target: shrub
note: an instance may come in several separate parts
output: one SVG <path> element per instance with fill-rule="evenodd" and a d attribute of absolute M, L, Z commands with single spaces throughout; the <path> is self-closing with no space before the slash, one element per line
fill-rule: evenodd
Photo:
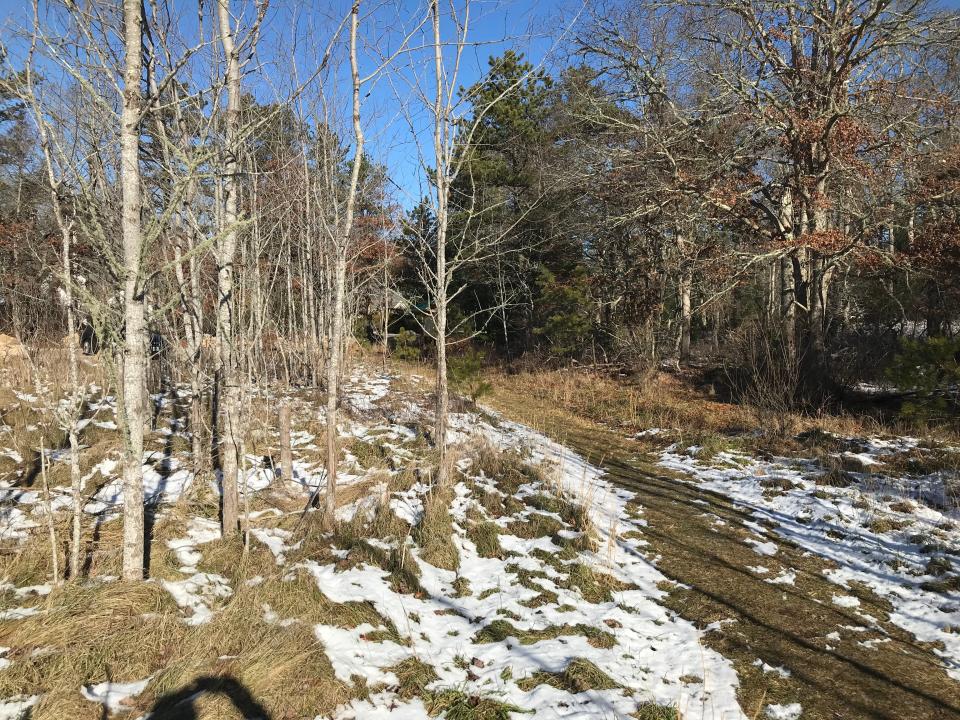
<path fill-rule="evenodd" d="M 781 437 L 791 433 L 790 421 L 791 412 L 806 404 L 802 384 L 802 360 L 792 354 L 781 329 L 760 323 L 755 323 L 740 330 L 732 340 L 731 352 L 726 371 L 733 396 L 740 401 L 756 407 L 763 416 L 764 425 Z"/>
<path fill-rule="evenodd" d="M 902 339 L 900 351 L 895 357 L 887 372 L 888 379 L 899 388 L 913 390 L 917 395 L 903 403 L 901 411 L 907 417 L 926 420 L 956 419 L 956 413 L 960 399 L 960 339 L 951 339 L 943 337 L 933 337 L 920 340 Z"/>
<path fill-rule="evenodd" d="M 476 403 L 480 398 L 489 395 L 492 391 L 492 385 L 481 377 L 484 356 L 483 352 L 471 349 L 463 353 L 449 358 L 448 367 L 449 376 L 452 386 L 456 392 L 468 396 L 472 402 Z"/>
<path fill-rule="evenodd" d="M 404 361 L 415 361 L 420 359 L 420 352 L 416 333 L 403 327 L 395 336 L 392 354 L 396 359 Z"/>

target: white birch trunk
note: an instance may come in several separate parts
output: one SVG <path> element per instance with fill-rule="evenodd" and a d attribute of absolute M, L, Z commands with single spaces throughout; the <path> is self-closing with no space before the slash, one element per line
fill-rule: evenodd
<path fill-rule="evenodd" d="M 146 413 L 145 382 L 146 349 L 144 296 L 140 281 L 142 250 L 139 140 L 142 109 L 141 76 L 142 72 L 142 6 L 140 0 L 123 0 L 125 54 L 123 105 L 121 119 L 121 169 L 125 336 L 122 369 L 121 430 L 124 436 L 123 479 L 124 514 L 122 564 L 123 580 L 142 580 L 144 573 L 144 522 L 142 465 L 143 459 L 143 431 Z"/>
<path fill-rule="evenodd" d="M 692 318 L 691 309 L 692 270 L 687 266 L 681 272 L 679 282 L 680 326 L 680 338 L 679 361 L 687 361 L 690 355 Z"/>
<path fill-rule="evenodd" d="M 344 317 L 347 250 L 354 218 L 360 168 L 363 160 L 364 140 L 360 112 L 360 80 L 357 49 L 357 36 L 360 1 L 355 0 L 351 14 L 350 37 L 350 58 L 352 85 L 352 119 L 355 147 L 343 221 L 335 238 L 332 318 L 327 369 L 327 402 L 326 429 L 327 451 L 327 482 L 325 502 L 325 519 L 329 524 L 333 521 L 336 505 L 336 489 L 338 450 L 337 443 L 337 421 L 339 401 L 339 391 L 344 339 L 343 325 Z"/>
<path fill-rule="evenodd" d="M 434 106 L 434 142 L 437 209 L 435 326 L 436 354 L 436 375 L 435 440 L 438 450 L 437 484 L 442 487 L 446 484 L 448 475 L 447 462 L 447 429 L 449 398 L 446 350 L 447 336 L 447 306 L 448 274 L 446 260 L 446 247 L 449 193 L 447 185 L 449 165 L 446 149 L 449 117 L 443 90 L 443 78 L 444 74 L 438 0 L 431 0 L 431 11 L 434 40 L 435 99 Z"/>
<path fill-rule="evenodd" d="M 237 142 L 240 95 L 240 78 L 239 55 L 234 41 L 229 8 L 229 0 L 217 0 L 219 34 L 227 65 L 226 155 L 221 234 L 218 251 L 218 326 L 221 368 L 220 379 L 223 389 L 221 401 L 223 407 L 221 436 L 222 533 L 224 537 L 233 536 L 238 531 L 238 467 L 240 451 L 241 399 L 238 373 L 237 324 L 235 317 L 236 300 L 234 296 L 235 259 L 237 246 L 238 190 L 238 153 Z"/>

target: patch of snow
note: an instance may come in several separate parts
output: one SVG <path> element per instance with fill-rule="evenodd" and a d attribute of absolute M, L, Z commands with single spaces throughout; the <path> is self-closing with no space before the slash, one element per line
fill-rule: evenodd
<path fill-rule="evenodd" d="M 791 676 L 791 671 L 781 666 L 772 666 L 758 658 L 752 664 L 761 669 L 763 673 L 776 673 L 782 678 L 787 678 Z"/>
<path fill-rule="evenodd" d="M 365 623 L 351 629 L 345 629 L 324 625 L 316 625 L 314 629 L 316 637 L 323 644 L 325 653 L 333 666 L 337 678 L 350 684 L 352 676 L 365 677 L 369 685 L 383 683 L 394 686 L 398 681 L 394 674 L 380 669 L 394 665 L 411 656 L 409 648 L 390 641 L 374 642 L 365 639 L 365 635 L 380 628 Z"/>
<path fill-rule="evenodd" d="M 34 607 L 17 607 L 0 611 L 0 620 L 20 620 L 40 613 L 42 608 Z"/>
<path fill-rule="evenodd" d="M 143 474 L 144 500 L 146 504 L 173 503 L 191 486 L 194 476 L 192 472 L 184 468 L 180 468 L 180 462 L 175 458 L 164 458 L 154 465 L 153 461 L 157 453 L 148 452 L 144 454 Z M 99 489 L 91 501 L 85 507 L 86 513 L 97 514 L 122 508 L 123 502 L 123 478 L 115 478 Z M 100 470 L 105 475 L 115 467 L 115 463 L 111 464 Z"/>
<path fill-rule="evenodd" d="M 168 540 L 166 544 L 176 555 L 178 560 L 181 564 L 180 571 L 189 574 L 196 572 L 196 566 L 203 557 L 197 546 L 219 539 L 221 535 L 219 523 L 211 519 L 196 517 L 192 517 L 188 524 L 187 537 Z"/>
<path fill-rule="evenodd" d="M 752 546 L 754 551 L 755 552 L 760 555 L 769 556 L 773 556 L 777 554 L 778 550 L 776 543 L 769 541 L 765 542 L 752 538 L 747 538 L 744 542 Z"/>
<path fill-rule="evenodd" d="M 802 714 L 802 705 L 798 703 L 790 704 L 772 704 L 765 706 L 764 715 L 771 720 L 798 720 Z"/>
<path fill-rule="evenodd" d="M 27 717 L 30 710 L 37 702 L 40 698 L 40 695 L 16 695 L 5 699 L 0 700 L 0 720 L 21 720 Z"/>
<path fill-rule="evenodd" d="M 392 494 L 389 504 L 391 509 L 397 517 L 407 522 L 412 526 L 418 523 L 424 512 L 424 508 L 421 496 L 430 489 L 422 483 L 417 483 L 407 491 Z"/>
<path fill-rule="evenodd" d="M 217 600 L 232 596 L 232 590 L 226 578 L 220 575 L 211 573 L 196 573 L 183 581 L 161 581 L 162 586 L 170 593 L 178 606 L 191 611 L 191 615 L 184 620 L 187 625 L 199 625 L 209 621 L 213 615 L 211 604 Z"/>
<path fill-rule="evenodd" d="M 860 603 L 859 599 L 853 596 L 845 595 L 833 595 L 832 599 L 832 603 L 840 607 L 847 608 L 859 607 Z"/>
<path fill-rule="evenodd" d="M 283 565 L 286 558 L 286 553 L 299 547 L 300 543 L 292 545 L 288 545 L 286 541 L 292 537 L 292 532 L 277 528 L 256 528 L 251 530 L 250 534 L 267 547 L 274 556 L 277 565 Z"/>
<path fill-rule="evenodd" d="M 792 570 L 783 570 L 777 577 L 764 580 L 770 584 L 787 585 L 794 585 L 796 578 L 796 571 Z"/>
<path fill-rule="evenodd" d="M 815 484 L 823 469 L 816 462 L 781 458 L 760 459 L 739 453 L 718 453 L 720 460 L 734 459 L 720 467 L 704 465 L 670 447 L 660 454 L 660 465 L 686 474 L 702 488 L 723 494 L 758 521 L 773 521 L 777 524 L 769 532 L 798 546 L 805 553 L 823 557 L 837 567 L 824 573 L 829 580 L 846 590 L 851 582 L 860 582 L 893 605 L 889 620 L 935 648 L 951 678 L 960 679 L 960 634 L 951 629 L 960 626 L 960 592 L 954 590 L 938 591 L 923 587 L 936 578 L 926 574 L 930 557 L 912 537 L 935 537 L 953 553 L 960 552 L 960 534 L 942 529 L 960 520 L 958 509 L 945 509 L 946 479 L 942 473 L 919 477 L 896 478 L 876 474 L 852 474 L 860 481 L 850 487 L 834 488 Z M 870 438 L 854 441 L 863 454 L 875 459 L 917 448 L 918 438 L 901 437 L 888 439 Z M 921 501 L 913 504 L 908 528 L 878 533 L 870 528 L 872 519 L 887 517 L 901 522 L 905 515 L 885 510 L 887 496 Z M 771 476 L 789 479 L 792 488 L 781 493 L 766 493 L 758 478 Z M 866 622 L 876 626 L 877 620 L 858 613 Z M 848 607 L 856 608 L 851 597 Z"/>
<path fill-rule="evenodd" d="M 111 682 L 105 682 L 90 686 L 82 686 L 81 691 L 84 698 L 90 701 L 102 704 L 111 712 L 121 712 L 130 709 L 123 703 L 127 699 L 143 692 L 151 680 L 152 676 L 140 681 L 123 683 Z"/>

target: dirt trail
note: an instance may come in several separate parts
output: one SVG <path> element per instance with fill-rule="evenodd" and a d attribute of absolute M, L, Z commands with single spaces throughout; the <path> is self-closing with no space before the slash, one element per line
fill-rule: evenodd
<path fill-rule="evenodd" d="M 757 534 L 755 519 L 720 495 L 702 489 L 658 469 L 642 453 L 638 444 L 580 420 L 560 425 L 557 409 L 533 411 L 526 403 L 499 402 L 503 410 L 519 420 L 536 421 L 541 428 L 607 471 L 609 480 L 635 492 L 648 526 L 643 533 L 660 571 L 682 586 L 671 592 L 667 605 L 701 627 L 720 622 L 706 635 L 707 643 L 733 661 L 741 681 L 739 700 L 748 718 L 763 718 L 765 705 L 802 703 L 804 720 L 883 718 L 902 720 L 935 720 L 960 717 L 960 684 L 948 677 L 931 649 L 888 621 L 889 605 L 863 586 L 851 590 L 861 599 L 859 608 L 841 608 L 831 602 L 833 595 L 851 593 L 826 580 L 822 571 L 833 567 L 828 560 L 806 553 L 772 533 Z M 774 556 L 760 555 L 743 540 L 750 538 L 778 545 Z M 785 568 L 796 571 L 795 585 L 765 583 Z M 876 618 L 878 627 L 865 628 L 864 613 Z M 749 567 L 764 565 L 772 572 L 761 577 Z M 757 659 L 769 666 L 764 672 Z"/>

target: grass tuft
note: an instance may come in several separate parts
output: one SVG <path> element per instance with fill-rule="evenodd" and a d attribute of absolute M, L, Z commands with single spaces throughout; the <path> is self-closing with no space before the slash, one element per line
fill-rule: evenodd
<path fill-rule="evenodd" d="M 432 717 L 442 714 L 445 720 L 510 720 L 512 713 L 528 713 L 533 712 L 519 707 L 501 702 L 493 698 L 469 694 L 459 690 L 451 689 L 429 697 L 426 704 L 428 714 Z"/>
<path fill-rule="evenodd" d="M 544 684 L 576 694 L 590 690 L 597 690 L 614 689 L 622 686 L 612 679 L 592 662 L 583 658 L 574 658 L 561 673 L 554 673 L 541 671 L 519 681 L 518 686 L 523 690 L 528 692 L 540 684 Z"/>
<path fill-rule="evenodd" d="M 407 699 L 425 696 L 427 685 L 439 679 L 433 667 L 414 657 L 410 657 L 387 669 L 396 675 L 398 679 L 397 693 L 400 698 Z"/>
<path fill-rule="evenodd" d="M 473 641 L 478 644 L 500 642 L 512 637 L 516 638 L 521 645 L 530 645 L 543 640 L 554 639 L 563 636 L 583 635 L 592 646 L 600 648 L 611 648 L 617 643 L 613 635 L 597 628 L 581 624 L 558 626 L 554 625 L 538 630 L 520 630 L 506 620 L 498 619 L 488 624 L 475 635 Z"/>
<path fill-rule="evenodd" d="M 479 556 L 486 558 L 503 558 L 504 554 L 499 539 L 500 529 L 498 525 L 491 521 L 482 520 L 471 523 L 467 530 L 467 538 L 475 544 Z"/>
<path fill-rule="evenodd" d="M 459 569 L 460 560 L 458 551 L 453 542 L 453 524 L 449 509 L 453 499 L 453 491 L 449 488 L 436 490 L 428 496 L 424 504 L 424 513 L 419 523 L 413 528 L 412 537 L 421 549 L 420 556 L 424 561 L 438 568 L 454 571 Z"/>
<path fill-rule="evenodd" d="M 675 707 L 659 705 L 654 703 L 645 702 L 638 706 L 638 709 L 631 715 L 638 720 L 680 720 L 680 715 Z"/>

